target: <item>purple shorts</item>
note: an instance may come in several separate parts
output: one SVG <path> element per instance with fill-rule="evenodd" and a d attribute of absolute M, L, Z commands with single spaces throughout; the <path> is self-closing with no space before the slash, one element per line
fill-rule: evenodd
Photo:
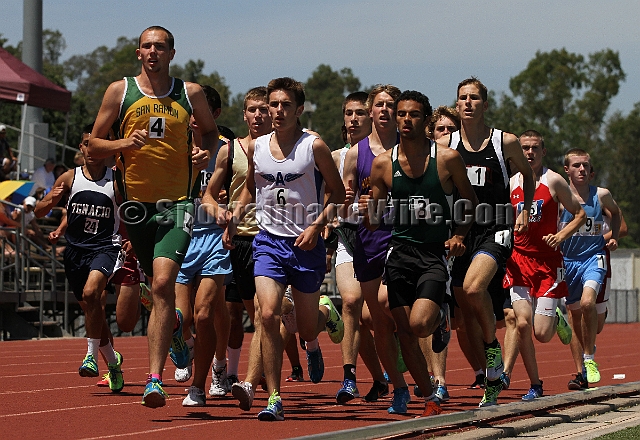
<path fill-rule="evenodd" d="M 294 245 L 296 237 L 279 237 L 262 231 L 254 238 L 253 245 L 254 276 L 264 276 L 272 279 L 284 285 L 290 285 L 302 293 L 314 293 L 318 291 L 324 280 L 326 267 L 325 256 L 326 252 L 323 239 L 319 237 L 315 248 L 305 252 Z"/>

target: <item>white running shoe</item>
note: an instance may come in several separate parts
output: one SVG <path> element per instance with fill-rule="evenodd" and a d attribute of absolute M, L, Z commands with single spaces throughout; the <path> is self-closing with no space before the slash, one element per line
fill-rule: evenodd
<path fill-rule="evenodd" d="M 255 393 L 251 384 L 247 382 L 242 381 L 233 384 L 231 388 L 233 397 L 239 401 L 239 408 L 245 411 L 249 411 L 251 408 Z"/>
<path fill-rule="evenodd" d="M 176 368 L 174 375 L 175 380 L 180 383 L 187 382 L 191 378 L 192 374 L 192 368 L 194 352 L 194 348 L 189 348 L 189 353 L 190 361 L 189 365 L 185 368 Z"/>
<path fill-rule="evenodd" d="M 204 391 L 194 386 L 189 387 L 188 395 L 183 399 L 182 405 L 186 407 L 200 407 L 205 406 L 206 402 L 206 397 Z"/>
<path fill-rule="evenodd" d="M 226 365 L 221 371 L 216 371 L 212 365 L 212 382 L 209 391 L 209 395 L 212 397 L 223 397 L 227 394 L 228 390 L 228 386 L 227 369 Z"/>

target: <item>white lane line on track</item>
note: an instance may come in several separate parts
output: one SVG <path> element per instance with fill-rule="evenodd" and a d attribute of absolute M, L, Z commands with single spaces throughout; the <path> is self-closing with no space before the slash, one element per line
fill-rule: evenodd
<path fill-rule="evenodd" d="M 127 433 L 121 433 L 109 435 L 94 437 L 84 438 L 80 440 L 94 440 L 114 438 L 119 438 L 127 436 L 138 436 L 146 434 L 164 432 L 171 430 L 179 429 L 183 429 L 193 427 L 209 425 L 227 422 L 233 422 L 237 420 L 225 419 L 221 420 L 216 420 L 185 425 L 167 427 L 147 430 Z"/>

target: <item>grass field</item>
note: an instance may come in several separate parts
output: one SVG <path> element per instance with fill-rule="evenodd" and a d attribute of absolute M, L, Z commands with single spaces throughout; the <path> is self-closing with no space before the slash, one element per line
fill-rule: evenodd
<path fill-rule="evenodd" d="M 640 439 L 640 426 L 635 426 L 601 436 L 595 440 L 633 440 Z"/>

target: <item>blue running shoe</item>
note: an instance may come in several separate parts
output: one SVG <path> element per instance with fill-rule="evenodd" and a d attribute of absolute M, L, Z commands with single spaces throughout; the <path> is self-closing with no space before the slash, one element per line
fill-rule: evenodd
<path fill-rule="evenodd" d="M 269 398 L 267 407 L 258 414 L 258 420 L 263 421 L 284 421 L 284 412 L 280 396 L 279 397 L 278 392 L 274 391 Z"/>
<path fill-rule="evenodd" d="M 176 307 L 176 314 L 179 325 L 173 334 L 169 351 L 170 357 L 176 368 L 184 369 L 188 367 L 190 363 L 190 356 L 189 349 L 183 337 L 182 331 L 183 327 L 183 316 L 180 309 Z"/>
<path fill-rule="evenodd" d="M 527 393 L 522 398 L 523 401 L 530 401 L 543 396 L 542 380 L 540 384 L 541 385 L 537 385 L 531 384 L 531 387 Z"/>
<path fill-rule="evenodd" d="M 446 387 L 442 385 L 438 385 L 436 390 L 435 395 L 440 401 L 445 402 L 449 400 L 450 398 L 448 391 Z"/>
<path fill-rule="evenodd" d="M 81 367 L 79 367 L 79 375 L 83 377 L 99 377 L 99 372 L 97 363 L 93 355 L 87 354 L 84 359 L 82 363 Z"/>
<path fill-rule="evenodd" d="M 322 380 L 324 373 L 324 364 L 322 354 L 320 347 L 318 347 L 318 350 L 312 351 L 306 351 L 306 355 L 308 364 L 308 371 L 310 380 L 314 383 L 318 383 Z"/>
<path fill-rule="evenodd" d="M 340 404 L 344 404 L 352 400 L 357 397 L 359 397 L 359 393 L 356 384 L 356 382 L 350 379 L 345 379 L 342 383 L 342 388 L 338 392 L 336 396 L 336 401 Z"/>
<path fill-rule="evenodd" d="M 388 409 L 388 414 L 405 414 L 407 411 L 407 405 L 411 399 L 408 387 L 404 387 L 400 388 L 395 388 L 393 392 L 393 397 L 391 405 Z"/>
<path fill-rule="evenodd" d="M 155 378 L 152 378 L 146 385 L 143 396 L 142 404 L 150 408 L 158 408 L 164 406 L 166 403 L 166 399 L 169 395 L 162 389 L 162 382 Z"/>
<path fill-rule="evenodd" d="M 510 378 L 503 370 L 503 372 L 500 376 L 500 380 L 501 380 L 503 385 L 502 389 L 504 390 L 508 390 L 510 386 Z"/>

